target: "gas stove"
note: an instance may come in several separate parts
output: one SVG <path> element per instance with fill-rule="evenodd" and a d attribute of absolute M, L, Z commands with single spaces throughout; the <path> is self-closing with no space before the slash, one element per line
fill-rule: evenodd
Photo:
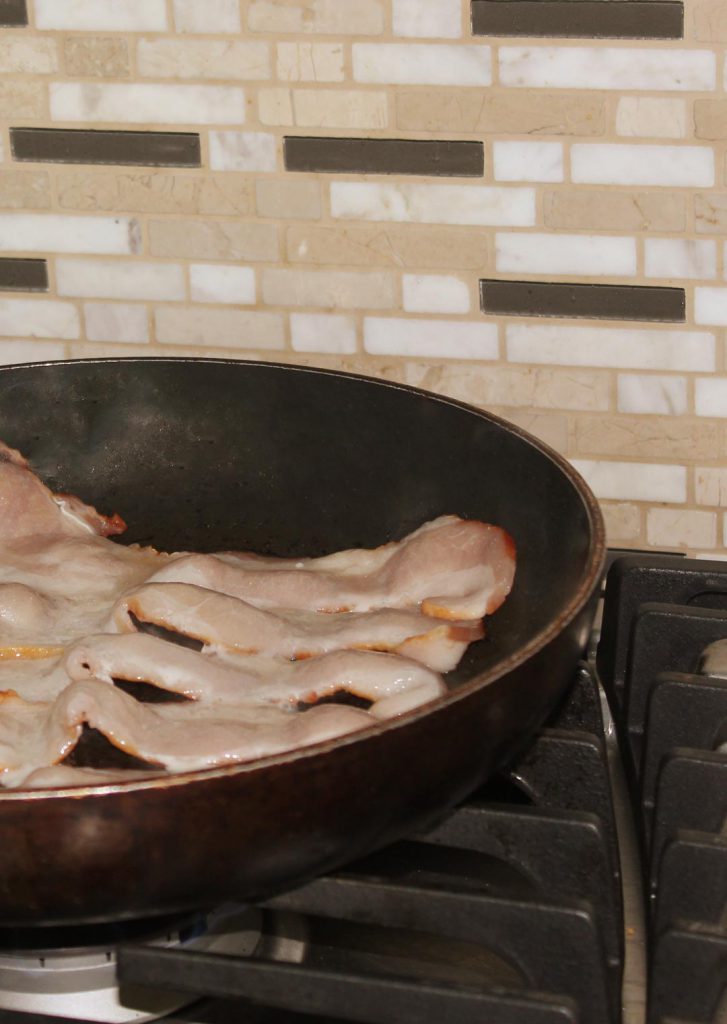
<path fill-rule="evenodd" d="M 612 552 L 599 642 L 585 653 L 566 698 L 526 753 L 434 828 L 257 907 L 226 906 L 184 918 L 87 929 L 40 929 L 0 934 L 0 1020 L 10 1024 L 66 1018 L 120 1022 L 154 1019 L 205 1023 L 357 1020 L 379 1024 L 497 1021 L 501 1024 L 635 1024 L 644 1018 L 644 915 L 649 925 L 649 1024 L 669 1019 L 715 1021 L 727 975 L 727 933 L 720 918 L 727 898 L 727 843 L 719 833 L 727 810 L 727 755 L 716 748 L 727 739 L 727 679 L 719 677 L 725 651 L 703 648 L 727 636 L 727 563 Z"/>

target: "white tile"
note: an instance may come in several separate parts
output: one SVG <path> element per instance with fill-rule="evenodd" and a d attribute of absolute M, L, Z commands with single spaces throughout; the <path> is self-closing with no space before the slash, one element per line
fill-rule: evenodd
<path fill-rule="evenodd" d="M 647 277 L 682 279 L 710 279 L 716 277 L 716 242 L 709 240 L 673 239 L 646 239 L 645 244 L 645 273 Z"/>
<path fill-rule="evenodd" d="M 364 347 L 366 352 L 373 354 L 400 355 L 404 356 L 413 355 L 436 358 L 491 360 L 498 358 L 497 325 L 437 320 L 380 318 L 368 317 L 364 319 Z"/>
<path fill-rule="evenodd" d="M 627 462 L 573 459 L 571 464 L 583 476 L 598 498 L 603 499 L 682 503 L 686 501 L 686 490 L 687 472 L 684 466 L 665 464 L 631 463 Z"/>
<path fill-rule="evenodd" d="M 496 269 L 500 272 L 535 274 L 553 274 L 601 276 L 633 276 L 636 272 L 636 246 L 634 238 L 600 236 L 533 233 L 503 233 L 496 233 Z"/>
<path fill-rule="evenodd" d="M 235 33 L 240 31 L 241 26 L 240 21 L 239 0 L 175 0 L 173 5 L 175 26 L 178 32 L 187 32 L 199 34 L 210 33 Z"/>
<path fill-rule="evenodd" d="M 273 134 L 257 132 L 210 131 L 209 135 L 210 169 L 224 171 L 257 171 L 262 172 L 275 171 L 277 167 L 277 138 Z"/>
<path fill-rule="evenodd" d="M 137 45 L 137 70 L 140 75 L 152 78 L 239 80 L 266 80 L 271 78 L 271 46 L 265 42 L 234 39 L 181 39 L 177 37 L 157 37 L 149 39 L 140 39 Z"/>
<path fill-rule="evenodd" d="M 698 504 L 722 507 L 727 507 L 727 468 L 707 467 L 695 467 L 695 496 Z"/>
<path fill-rule="evenodd" d="M 124 217 L 106 217 L 96 216 L 17 213 L 0 214 L 0 250 L 5 251 L 116 254 L 130 254 L 140 251 L 140 242 L 138 223 L 134 220 Z"/>
<path fill-rule="evenodd" d="M 295 351 L 350 354 L 356 352 L 356 325 L 351 317 L 341 315 L 292 313 L 290 317 L 292 347 Z"/>
<path fill-rule="evenodd" d="M 461 0 L 393 0 L 393 31 L 396 36 L 438 38 L 459 38 L 462 34 L 462 9 Z"/>
<path fill-rule="evenodd" d="M 709 378 L 698 378 L 695 382 L 695 410 L 698 416 L 718 417 L 723 418 L 727 417 L 727 377 L 711 377 Z"/>
<path fill-rule="evenodd" d="M 562 182 L 564 177 L 563 164 L 563 153 L 562 144 L 555 142 L 525 142 L 495 141 L 493 147 L 494 179 L 502 181 L 519 181 Z"/>
<path fill-rule="evenodd" d="M 194 301 L 210 303 L 222 303 L 239 305 L 254 303 L 256 297 L 255 272 L 251 267 L 233 266 L 225 264 L 190 264 L 191 297 Z"/>
<path fill-rule="evenodd" d="M 65 346 L 62 342 L 42 341 L 10 340 L 2 339 L 0 343 L 0 365 L 10 365 L 29 362 L 40 362 L 61 360 L 66 358 Z"/>
<path fill-rule="evenodd" d="M 459 278 L 445 275 L 421 275 L 405 274 L 402 281 L 403 287 L 403 309 L 408 312 L 439 313 L 467 313 L 470 309 L 470 296 L 467 284 Z"/>
<path fill-rule="evenodd" d="M 672 138 L 684 138 L 687 134 L 687 105 L 684 99 L 640 96 L 628 96 L 619 98 L 616 117 L 616 133 L 621 136 Z"/>
<path fill-rule="evenodd" d="M 276 75 L 281 81 L 330 82 L 344 81 L 344 51 L 342 43 L 279 42 L 277 46 Z"/>
<path fill-rule="evenodd" d="M 727 288 L 703 287 L 697 287 L 694 291 L 694 316 L 696 324 L 704 324 L 722 326 L 727 326 Z"/>
<path fill-rule="evenodd" d="M 573 144 L 571 148 L 571 177 L 574 182 L 626 185 L 650 185 L 711 187 L 714 183 L 714 153 L 711 147 L 703 146 L 638 145 L 624 144 L 586 144 Z"/>
<path fill-rule="evenodd" d="M 119 303 L 100 303 L 90 302 L 83 305 L 86 330 L 86 336 L 89 341 L 131 343 L 143 343 L 149 341 L 147 310 L 145 306 Z"/>
<path fill-rule="evenodd" d="M 138 32 L 143 31 L 164 31 L 167 27 L 166 5 L 165 0 L 34 0 L 35 24 L 38 29 L 66 29 L 74 31 L 89 30 Z"/>
<path fill-rule="evenodd" d="M 354 43 L 352 47 L 354 81 L 374 83 L 477 86 L 490 85 L 492 80 L 490 47 L 482 45 L 448 45 L 401 43 Z"/>
<path fill-rule="evenodd" d="M 650 546 L 668 548 L 709 548 L 716 546 L 717 518 L 715 513 L 702 511 L 675 509 L 649 509 L 647 515 L 647 539 Z"/>
<path fill-rule="evenodd" d="M 517 363 L 535 363 L 627 369 L 648 369 L 685 371 L 712 371 L 715 367 L 715 338 L 710 333 L 656 329 L 632 329 L 570 326 L 553 324 L 517 324 L 506 327 L 507 359 Z"/>
<path fill-rule="evenodd" d="M 532 226 L 535 222 L 535 194 L 533 189 L 463 185 L 402 184 L 355 182 L 333 182 L 330 186 L 331 210 L 333 217 L 362 220 L 452 224 L 473 224 L 499 226 Z"/>
<path fill-rule="evenodd" d="M 707 50 L 654 49 L 623 47 L 500 46 L 500 82 L 506 86 L 589 89 L 691 91 L 714 90 L 716 83 L 716 63 L 714 54 Z"/>
<path fill-rule="evenodd" d="M 685 377 L 657 375 L 619 374 L 617 380 L 617 407 L 619 412 L 628 413 L 664 415 L 681 415 L 687 413 L 687 382 Z"/>
<path fill-rule="evenodd" d="M 137 261 L 99 261 L 67 259 L 60 258 L 56 262 L 57 291 L 62 295 L 95 298 L 130 299 L 163 299 L 176 300 L 183 299 L 185 294 L 183 269 L 180 265 Z"/>
<path fill-rule="evenodd" d="M 80 329 L 78 313 L 76 307 L 70 303 L 41 299 L 0 299 L 0 335 L 7 337 L 34 337 L 41 338 L 74 339 L 79 337 Z"/>
<path fill-rule="evenodd" d="M 49 85 L 51 117 L 56 121 L 112 122 L 156 124 L 242 124 L 245 120 L 245 94 L 243 88 L 211 85 L 150 84 L 134 83 L 54 82 Z"/>

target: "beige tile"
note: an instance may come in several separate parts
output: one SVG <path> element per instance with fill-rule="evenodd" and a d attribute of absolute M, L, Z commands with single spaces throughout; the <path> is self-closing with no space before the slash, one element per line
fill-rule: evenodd
<path fill-rule="evenodd" d="M 616 134 L 623 136 L 632 136 L 646 138 L 684 138 L 687 133 L 687 104 L 683 98 L 672 98 L 633 96 L 626 96 L 619 100 L 616 113 Z"/>
<path fill-rule="evenodd" d="M 695 467 L 695 491 L 697 503 L 701 505 L 715 506 L 727 509 L 727 468 Z"/>
<path fill-rule="evenodd" d="M 60 206 L 67 209 L 169 213 L 184 212 L 191 213 L 196 211 L 199 180 L 189 176 L 176 175 L 163 171 L 123 171 L 106 173 L 85 169 L 59 172 L 57 179 L 58 201 Z"/>
<path fill-rule="evenodd" d="M 625 502 L 612 503 L 608 502 L 601 502 L 601 509 L 605 522 L 607 539 L 609 543 L 620 542 L 635 542 L 641 538 L 641 515 L 638 506 Z"/>
<path fill-rule="evenodd" d="M 64 39 L 63 50 L 66 73 L 72 76 L 122 78 L 128 77 L 130 68 L 127 42 L 124 38 L 84 36 L 71 36 Z"/>
<path fill-rule="evenodd" d="M 268 269 L 263 272 L 262 279 L 263 301 L 269 305 L 284 306 L 299 306 L 330 309 L 365 309 L 378 310 L 395 308 L 397 300 L 396 282 L 394 276 L 386 272 L 318 271 L 279 269 Z"/>
<path fill-rule="evenodd" d="M 725 443 L 725 430 L 723 425 L 709 422 L 698 422 L 686 417 L 642 417 L 622 415 L 617 418 L 583 417 L 576 421 L 574 447 L 578 455 L 628 456 L 638 458 L 662 458 L 691 460 L 712 458 L 715 452 L 723 451 Z"/>
<path fill-rule="evenodd" d="M 47 116 L 46 84 L 41 81 L 22 79 L 14 80 L 0 80 L 0 118 L 6 118 L 17 124 L 19 119 L 39 119 Z"/>
<path fill-rule="evenodd" d="M 727 231 L 727 194 L 713 193 L 695 193 L 694 198 L 694 209 L 696 230 L 700 233 L 710 233 L 724 235 Z"/>
<path fill-rule="evenodd" d="M 294 118 L 291 89 L 282 88 L 267 88 L 258 90 L 257 98 L 258 106 L 258 116 L 262 125 L 269 126 L 291 126 L 295 123 Z"/>
<path fill-rule="evenodd" d="M 261 179 L 256 182 L 256 203 L 258 215 L 264 217 L 292 219 L 321 219 L 321 187 L 319 181 L 307 180 L 279 180 Z"/>
<path fill-rule="evenodd" d="M 212 345 L 234 348 L 280 349 L 284 347 L 284 328 L 283 317 L 277 313 L 203 307 L 170 306 L 159 306 L 155 312 L 156 340 L 162 343 L 208 346 Z"/>
<path fill-rule="evenodd" d="M 139 73 L 144 76 L 204 79 L 238 80 L 263 80 L 271 78 L 271 57 L 269 44 L 258 41 L 160 38 L 141 39 L 137 48 L 137 65 Z"/>
<path fill-rule="evenodd" d="M 198 210 L 201 214 L 246 215 L 253 213 L 254 205 L 253 184 L 249 175 L 237 174 L 229 172 L 219 175 L 209 174 L 199 180 Z"/>
<path fill-rule="evenodd" d="M 156 256 L 201 259 L 275 261 L 278 257 L 278 240 L 277 227 L 273 225 L 227 221 L 156 220 L 150 222 L 148 226 L 151 254 Z"/>
<path fill-rule="evenodd" d="M 707 549 L 715 547 L 717 531 L 717 513 L 681 509 L 657 508 L 647 511 L 647 539 L 649 544 L 656 547 L 693 549 L 698 548 Z"/>
<path fill-rule="evenodd" d="M 538 368 L 516 368 L 504 366 L 486 366 L 449 364 L 436 366 L 420 363 L 410 365 L 406 382 L 479 406 L 517 407 L 549 409 L 606 411 L 609 404 L 609 375 L 586 371 L 553 370 Z"/>
<path fill-rule="evenodd" d="M 543 135 L 602 135 L 606 127 L 606 104 L 602 97 L 568 96 L 530 91 L 526 94 L 497 93 L 489 90 L 483 95 L 482 90 L 462 90 L 441 88 L 437 90 L 423 89 L 399 89 L 396 95 L 396 124 L 398 128 L 408 130 Z"/>
<path fill-rule="evenodd" d="M 49 208 L 51 204 L 51 189 L 49 175 L 44 171 L 9 170 L 0 170 L 0 208 L 9 209 L 27 209 L 32 210 Z"/>
<path fill-rule="evenodd" d="M 387 126 L 388 118 L 387 98 L 385 92 L 356 90 L 294 89 L 293 94 L 293 107 L 295 124 L 304 127 L 331 128 L 383 128 Z"/>
<path fill-rule="evenodd" d="M 276 48 L 276 77 L 283 81 L 296 82 L 300 81 L 325 82 L 343 81 L 344 77 L 344 52 L 343 43 L 279 42 Z"/>
<path fill-rule="evenodd" d="M 684 196 L 665 192 L 639 193 L 599 190 L 576 190 L 568 188 L 545 193 L 544 200 L 544 217 L 546 226 L 558 229 L 580 229 L 626 231 L 648 230 L 657 231 L 683 231 L 686 226 L 686 200 Z"/>
<path fill-rule="evenodd" d="M 555 413 L 546 413 L 536 412 L 530 409 L 517 409 L 505 406 L 488 405 L 488 410 L 532 434 L 562 454 L 566 454 L 568 447 L 568 420 L 567 416 Z"/>
<path fill-rule="evenodd" d="M 727 100 L 709 99 L 695 99 L 694 104 L 694 122 L 695 136 L 700 139 L 715 140 L 727 139 Z"/>
<path fill-rule="evenodd" d="M 384 26 L 384 12 L 381 0 L 355 0 L 343 3 L 338 0 L 271 0 L 251 0 L 248 16 L 248 26 L 254 31 L 273 33 L 330 33 L 374 35 L 382 33 Z"/>
<path fill-rule="evenodd" d="M 727 8 L 722 0 L 697 0 L 691 6 L 695 39 L 701 42 L 723 43 L 727 41 Z"/>
<path fill-rule="evenodd" d="M 26 36 L 21 34 L 7 32 L 0 36 L 0 70 L 5 74 L 18 72 L 23 73 L 48 74 L 58 70 L 58 57 L 56 40 L 45 36 L 38 37 Z"/>
<path fill-rule="evenodd" d="M 308 225 L 293 225 L 286 230 L 286 257 L 292 262 L 360 266 L 391 266 L 405 268 L 438 269 L 469 269 L 483 272 L 491 263 L 488 238 L 484 232 L 453 228 L 428 228 L 411 225 L 356 226 L 331 228 Z"/>

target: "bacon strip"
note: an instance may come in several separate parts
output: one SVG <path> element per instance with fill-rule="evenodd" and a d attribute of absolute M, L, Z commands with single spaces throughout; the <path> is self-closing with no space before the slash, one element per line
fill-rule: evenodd
<path fill-rule="evenodd" d="M 364 612 L 380 608 L 407 608 L 421 605 L 424 614 L 454 620 L 478 619 L 496 610 L 508 594 L 513 582 L 515 566 L 514 542 L 503 529 L 480 522 L 463 520 L 454 516 L 443 516 L 425 525 L 400 541 L 374 549 L 353 549 L 314 559 L 277 559 L 231 553 L 212 555 L 191 554 L 175 558 L 150 578 L 149 582 L 173 582 L 193 584 L 237 597 L 261 608 L 285 608 L 328 612 L 347 611 Z"/>
<path fill-rule="evenodd" d="M 199 640 L 208 646 L 219 646 L 244 654 L 261 654 L 296 659 L 310 657 L 342 649 L 361 649 L 396 652 L 420 662 L 437 671 L 448 671 L 457 665 L 468 644 L 482 636 L 481 623 L 442 623 L 417 612 L 385 609 L 365 614 L 318 615 L 304 612 L 271 612 L 257 609 L 241 600 L 189 584 L 169 583 L 151 583 L 127 594 L 115 605 L 113 623 L 120 633 L 136 631 L 135 621 L 152 624 Z"/>

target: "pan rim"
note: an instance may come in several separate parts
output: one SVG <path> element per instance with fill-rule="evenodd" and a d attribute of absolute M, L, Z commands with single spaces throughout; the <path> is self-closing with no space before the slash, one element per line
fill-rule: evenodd
<path fill-rule="evenodd" d="M 29 362 L 0 366 L 0 388 L 6 372 L 35 368 L 71 365 L 174 364 L 202 364 L 272 368 L 305 374 L 324 375 L 362 382 L 415 395 L 457 409 L 504 428 L 537 450 L 560 469 L 584 506 L 590 529 L 589 550 L 579 584 L 566 604 L 549 622 L 514 653 L 500 660 L 487 671 L 457 685 L 455 689 L 394 719 L 379 721 L 360 731 L 258 759 L 190 771 L 95 785 L 63 786 L 32 789 L 0 789 L 0 802 L 95 798 L 130 792 L 173 788 L 244 775 L 326 755 L 334 750 L 371 741 L 384 734 L 406 728 L 422 718 L 455 704 L 523 665 L 550 644 L 581 612 L 594 592 L 602 573 L 606 554 L 605 523 L 596 498 L 588 484 L 567 459 L 540 439 L 502 417 L 467 403 L 410 385 L 343 370 L 260 359 L 178 356 L 121 356 Z"/>

